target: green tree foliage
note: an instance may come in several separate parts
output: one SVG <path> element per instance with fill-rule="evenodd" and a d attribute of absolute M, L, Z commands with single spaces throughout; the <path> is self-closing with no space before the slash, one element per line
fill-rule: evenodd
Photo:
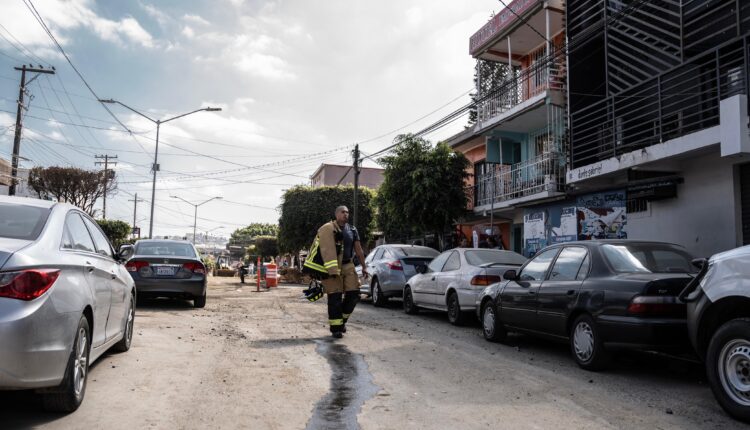
<path fill-rule="evenodd" d="M 42 199 L 50 199 L 73 204 L 89 214 L 95 216 L 94 204 L 105 193 L 105 184 L 108 196 L 114 194 L 117 188 L 116 175 L 115 171 L 110 170 L 106 179 L 103 171 L 87 170 L 71 167 L 34 167 L 29 173 L 28 186 Z"/>
<path fill-rule="evenodd" d="M 278 240 L 276 236 L 259 236 L 255 238 L 255 253 L 260 256 L 264 259 L 271 257 L 275 257 L 279 255 Z"/>
<path fill-rule="evenodd" d="M 279 227 L 275 224 L 261 223 L 253 223 L 245 227 L 236 230 L 230 235 L 229 244 L 233 246 L 239 246 L 246 247 L 251 244 L 256 237 L 263 236 L 278 236 Z"/>
<path fill-rule="evenodd" d="M 467 169 L 470 164 L 464 155 L 454 151 L 442 142 L 433 148 L 427 140 L 410 135 L 396 137 L 401 144 L 395 148 L 393 154 L 381 159 L 381 164 L 385 166 L 384 179 L 377 196 L 378 224 L 386 236 L 399 237 L 432 233 L 439 235 L 451 227 L 455 220 L 465 213 L 467 201 L 465 189 L 465 181 L 468 176 Z"/>
<path fill-rule="evenodd" d="M 128 242 L 128 238 L 131 232 L 131 226 L 125 222 L 117 220 L 97 220 L 97 222 L 104 232 L 116 250 L 123 244 Z"/>
<path fill-rule="evenodd" d="M 313 240 L 319 227 L 325 223 L 334 219 L 335 208 L 341 205 L 347 206 L 352 211 L 354 193 L 353 186 L 319 187 L 297 186 L 286 191 L 282 198 L 281 215 L 279 222 L 279 246 L 281 251 L 296 254 L 301 250 L 309 247 Z M 359 187 L 358 198 L 357 226 L 362 241 L 366 244 L 373 227 L 373 202 L 375 194 L 371 189 Z"/>
<path fill-rule="evenodd" d="M 475 91 L 471 95 L 472 100 L 475 104 L 481 97 L 498 90 L 509 76 L 510 66 L 506 63 L 501 63 L 479 59 L 476 64 L 474 77 Z M 474 125 L 477 121 L 477 113 L 476 104 L 470 109 L 469 120 L 469 125 Z"/>

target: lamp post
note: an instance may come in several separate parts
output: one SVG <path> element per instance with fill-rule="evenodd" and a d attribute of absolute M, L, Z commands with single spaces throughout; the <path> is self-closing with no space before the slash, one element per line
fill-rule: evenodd
<path fill-rule="evenodd" d="M 193 244 L 195 245 L 196 240 L 197 222 L 197 213 L 198 207 L 217 199 L 223 199 L 220 196 L 214 197 L 200 203 L 196 204 L 177 196 L 170 196 L 171 198 L 178 199 L 193 206 L 194 206 L 194 213 L 193 236 Z"/>
<path fill-rule="evenodd" d="M 152 168 L 153 173 L 152 192 L 149 227 L 149 239 L 152 238 L 154 220 L 155 194 L 157 174 L 159 168 L 158 159 L 159 137 L 160 125 L 164 123 L 202 111 L 213 112 L 221 111 L 223 109 L 208 107 L 199 109 L 179 115 L 163 120 L 154 119 L 128 106 L 123 103 L 113 99 L 99 99 L 98 101 L 102 103 L 118 104 L 146 119 L 157 125 L 154 161 Z"/>

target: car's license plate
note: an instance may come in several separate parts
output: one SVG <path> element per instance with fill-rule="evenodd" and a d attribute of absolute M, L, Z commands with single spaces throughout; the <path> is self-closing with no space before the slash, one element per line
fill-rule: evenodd
<path fill-rule="evenodd" d="M 173 268 L 168 266 L 157 266 L 156 269 L 156 274 L 160 276 L 172 276 L 174 273 Z"/>

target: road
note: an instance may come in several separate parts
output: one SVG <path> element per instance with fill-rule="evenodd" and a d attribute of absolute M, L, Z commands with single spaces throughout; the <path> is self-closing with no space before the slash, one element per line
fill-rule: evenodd
<path fill-rule="evenodd" d="M 641 355 L 621 356 L 607 372 L 593 373 L 579 369 L 570 357 L 566 346 L 520 336 L 512 338 L 508 344 L 486 343 L 476 322 L 465 327 L 452 327 L 441 313 L 423 312 L 415 317 L 403 314 L 398 301 L 383 310 L 364 300 L 357 308 L 343 340 L 331 341 L 327 327 L 324 300 L 314 304 L 302 300 L 300 287 L 286 286 L 259 293 L 232 278 L 212 278 L 206 309 L 194 309 L 188 301 L 153 300 L 138 305 L 133 346 L 128 353 L 104 355 L 91 369 L 85 402 L 77 412 L 66 416 L 43 413 L 29 392 L 0 393 L 0 428 L 86 429 L 121 429 L 144 428 L 167 429 L 243 428 L 252 429 L 442 429 L 604 429 L 683 429 L 746 428 L 727 417 L 714 400 L 698 365 Z"/>

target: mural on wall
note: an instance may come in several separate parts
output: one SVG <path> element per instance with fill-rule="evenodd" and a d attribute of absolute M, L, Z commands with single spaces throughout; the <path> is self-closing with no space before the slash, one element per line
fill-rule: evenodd
<path fill-rule="evenodd" d="M 525 242 L 524 251 L 524 255 L 529 256 L 533 255 L 539 250 L 550 244 L 573 241 L 577 240 L 576 207 L 569 203 L 567 204 L 550 205 L 526 210 L 524 217 L 524 238 Z"/>
<path fill-rule="evenodd" d="M 627 239 L 627 222 L 626 199 L 625 191 L 614 191 L 578 197 L 577 203 L 578 240 L 602 239 Z"/>

